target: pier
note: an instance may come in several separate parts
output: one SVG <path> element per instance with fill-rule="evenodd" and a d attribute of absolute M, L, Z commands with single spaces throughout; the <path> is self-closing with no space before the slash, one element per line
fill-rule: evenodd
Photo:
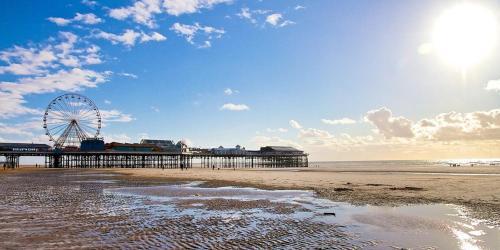
<path fill-rule="evenodd" d="M 25 156 L 39 156 L 44 157 L 44 164 L 40 167 L 53 168 L 160 168 L 164 169 L 171 168 L 193 168 L 193 167 L 222 169 L 227 168 L 275 168 L 308 167 L 308 155 L 302 151 L 286 148 L 286 150 L 279 150 L 285 147 L 264 147 L 257 151 L 229 151 L 225 152 L 204 150 L 203 152 L 147 152 L 125 151 L 67 151 L 53 150 L 48 147 L 42 147 L 38 144 L 15 144 L 16 147 L 7 148 L 8 144 L 3 144 L 3 151 L 0 151 L 0 156 L 5 157 L 5 163 L 6 167 L 13 168 L 19 167 L 19 158 Z"/>
<path fill-rule="evenodd" d="M 65 152 L 61 153 L 53 152 L 46 152 L 34 153 L 1 151 L 0 156 L 4 156 L 6 166 L 10 168 L 15 168 L 19 167 L 19 158 L 23 156 L 43 156 L 45 159 L 43 167 L 50 168 L 182 168 L 191 168 L 195 166 L 203 168 L 275 168 L 298 167 L 308 167 L 308 159 L 306 154 L 298 155 L 279 155 L 281 154 L 269 155 L 252 154 L 244 155 L 224 155 L 202 154 L 177 154 L 157 152 L 137 153 L 139 152 Z"/>

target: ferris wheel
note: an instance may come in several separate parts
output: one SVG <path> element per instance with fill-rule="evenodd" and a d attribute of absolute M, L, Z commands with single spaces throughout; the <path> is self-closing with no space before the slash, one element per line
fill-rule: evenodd
<path fill-rule="evenodd" d="M 92 100 L 79 94 L 69 93 L 57 97 L 51 101 L 46 109 L 43 119 L 43 126 L 51 141 L 53 141 L 56 148 L 60 148 L 70 146 L 80 146 L 80 142 L 85 139 L 91 138 L 95 138 L 99 135 L 101 127 L 101 116 L 99 110 Z"/>

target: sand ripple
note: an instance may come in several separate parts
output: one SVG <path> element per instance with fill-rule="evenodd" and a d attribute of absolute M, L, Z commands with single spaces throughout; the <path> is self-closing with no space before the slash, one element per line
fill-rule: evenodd
<path fill-rule="evenodd" d="M 182 249 L 294 249 L 301 248 L 357 249 L 374 245 L 374 242 L 361 242 L 356 235 L 350 234 L 340 226 L 313 221 L 293 219 L 287 216 L 297 207 L 262 200 L 243 202 L 221 199 L 201 202 L 197 200 L 187 200 L 175 202 L 156 201 L 142 197 L 121 195 L 102 191 L 107 188 L 130 186 L 131 183 L 112 181 L 114 176 L 100 176 L 96 174 L 82 175 L 72 169 L 62 171 L 45 171 L 41 173 L 28 173 L 0 176 L 0 248 L 14 249 L 23 248 L 59 249 L 78 248 L 155 248 Z M 256 210 L 275 215 L 271 217 L 253 216 Z M 228 216 L 232 211 L 240 211 L 233 216 Z M 195 211 L 207 211 L 203 216 Z M 144 185 L 139 182 L 132 185 Z"/>

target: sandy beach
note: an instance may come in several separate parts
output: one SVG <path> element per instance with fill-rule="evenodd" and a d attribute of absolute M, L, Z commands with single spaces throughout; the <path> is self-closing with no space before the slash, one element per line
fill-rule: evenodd
<path fill-rule="evenodd" d="M 327 248 L 331 246 L 350 249 L 424 248 L 435 249 L 452 249 L 467 245 L 496 249 L 498 245 L 499 205 L 498 187 L 500 172 L 497 166 L 481 166 L 453 168 L 445 166 L 411 165 L 392 162 L 387 164 L 351 163 L 311 164 L 311 168 L 293 169 L 210 169 L 194 168 L 186 170 L 174 169 L 52 169 L 25 167 L 13 170 L 0 170 L 0 192 L 4 197 L 0 202 L 0 246 L 7 248 L 67 248 L 76 246 L 92 248 L 112 247 L 201 248 L 308 248 Z M 470 238 L 455 238 L 466 233 Z"/>
<path fill-rule="evenodd" d="M 491 220 L 496 224 L 500 224 L 500 166 L 476 166 L 450 167 L 441 165 L 431 166 L 372 166 L 368 167 L 363 165 L 335 166 L 327 163 L 313 164 L 309 168 L 295 169 L 225 169 L 217 170 L 195 168 L 183 171 L 176 169 L 116 169 L 104 170 L 126 174 L 131 177 L 140 178 L 158 178 L 174 180 L 208 181 L 208 185 L 218 186 L 223 185 L 250 186 L 262 188 L 285 189 L 301 189 L 314 190 L 321 196 L 336 201 L 343 201 L 358 205 L 368 204 L 375 205 L 397 205 L 427 203 L 442 203 L 464 205 L 472 210 L 475 217 Z"/>
<path fill-rule="evenodd" d="M 270 189 L 285 189 L 314 190 L 320 196 L 335 201 L 348 202 L 355 205 L 394 205 L 439 203 L 463 205 L 469 208 L 474 217 L 490 220 L 495 224 L 500 225 L 500 166 L 473 166 L 452 167 L 441 165 L 408 165 L 400 166 L 396 164 L 373 166 L 366 166 L 361 162 L 353 164 L 311 163 L 311 167 L 307 168 L 273 169 L 214 169 L 194 168 L 183 171 L 179 169 L 143 169 L 139 168 L 129 169 L 102 169 L 96 170 L 124 174 L 127 178 L 172 180 L 179 181 L 207 181 L 206 186 L 222 186 L 226 185 L 241 186 L 247 186 Z M 0 174 L 5 173 L 33 171 L 45 171 L 43 168 L 24 167 L 16 170 L 0 170 Z"/>

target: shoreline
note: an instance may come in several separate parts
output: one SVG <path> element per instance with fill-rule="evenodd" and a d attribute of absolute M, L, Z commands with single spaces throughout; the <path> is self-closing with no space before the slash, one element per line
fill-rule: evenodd
<path fill-rule="evenodd" d="M 466 207 L 474 218 L 487 220 L 496 226 L 500 226 L 500 167 L 496 166 L 484 166 L 455 168 L 439 166 L 417 167 L 384 167 L 370 168 L 359 166 L 346 169 L 342 167 L 335 168 L 319 167 L 293 169 L 227 169 L 215 170 L 203 168 L 192 168 L 187 170 L 173 169 L 132 168 L 126 169 L 117 168 L 107 169 L 82 169 L 82 171 L 110 172 L 120 174 L 119 178 L 134 179 L 142 179 L 161 182 L 166 181 L 205 181 L 204 186 L 216 187 L 227 186 L 253 187 L 263 189 L 278 189 L 309 190 L 313 191 L 320 197 L 339 202 L 345 202 L 355 205 L 394 206 L 439 203 L 460 205 Z M 0 170 L 0 174 L 5 173 L 23 171 L 44 171 L 44 168 L 30 168 L 22 167 L 15 170 Z"/>

